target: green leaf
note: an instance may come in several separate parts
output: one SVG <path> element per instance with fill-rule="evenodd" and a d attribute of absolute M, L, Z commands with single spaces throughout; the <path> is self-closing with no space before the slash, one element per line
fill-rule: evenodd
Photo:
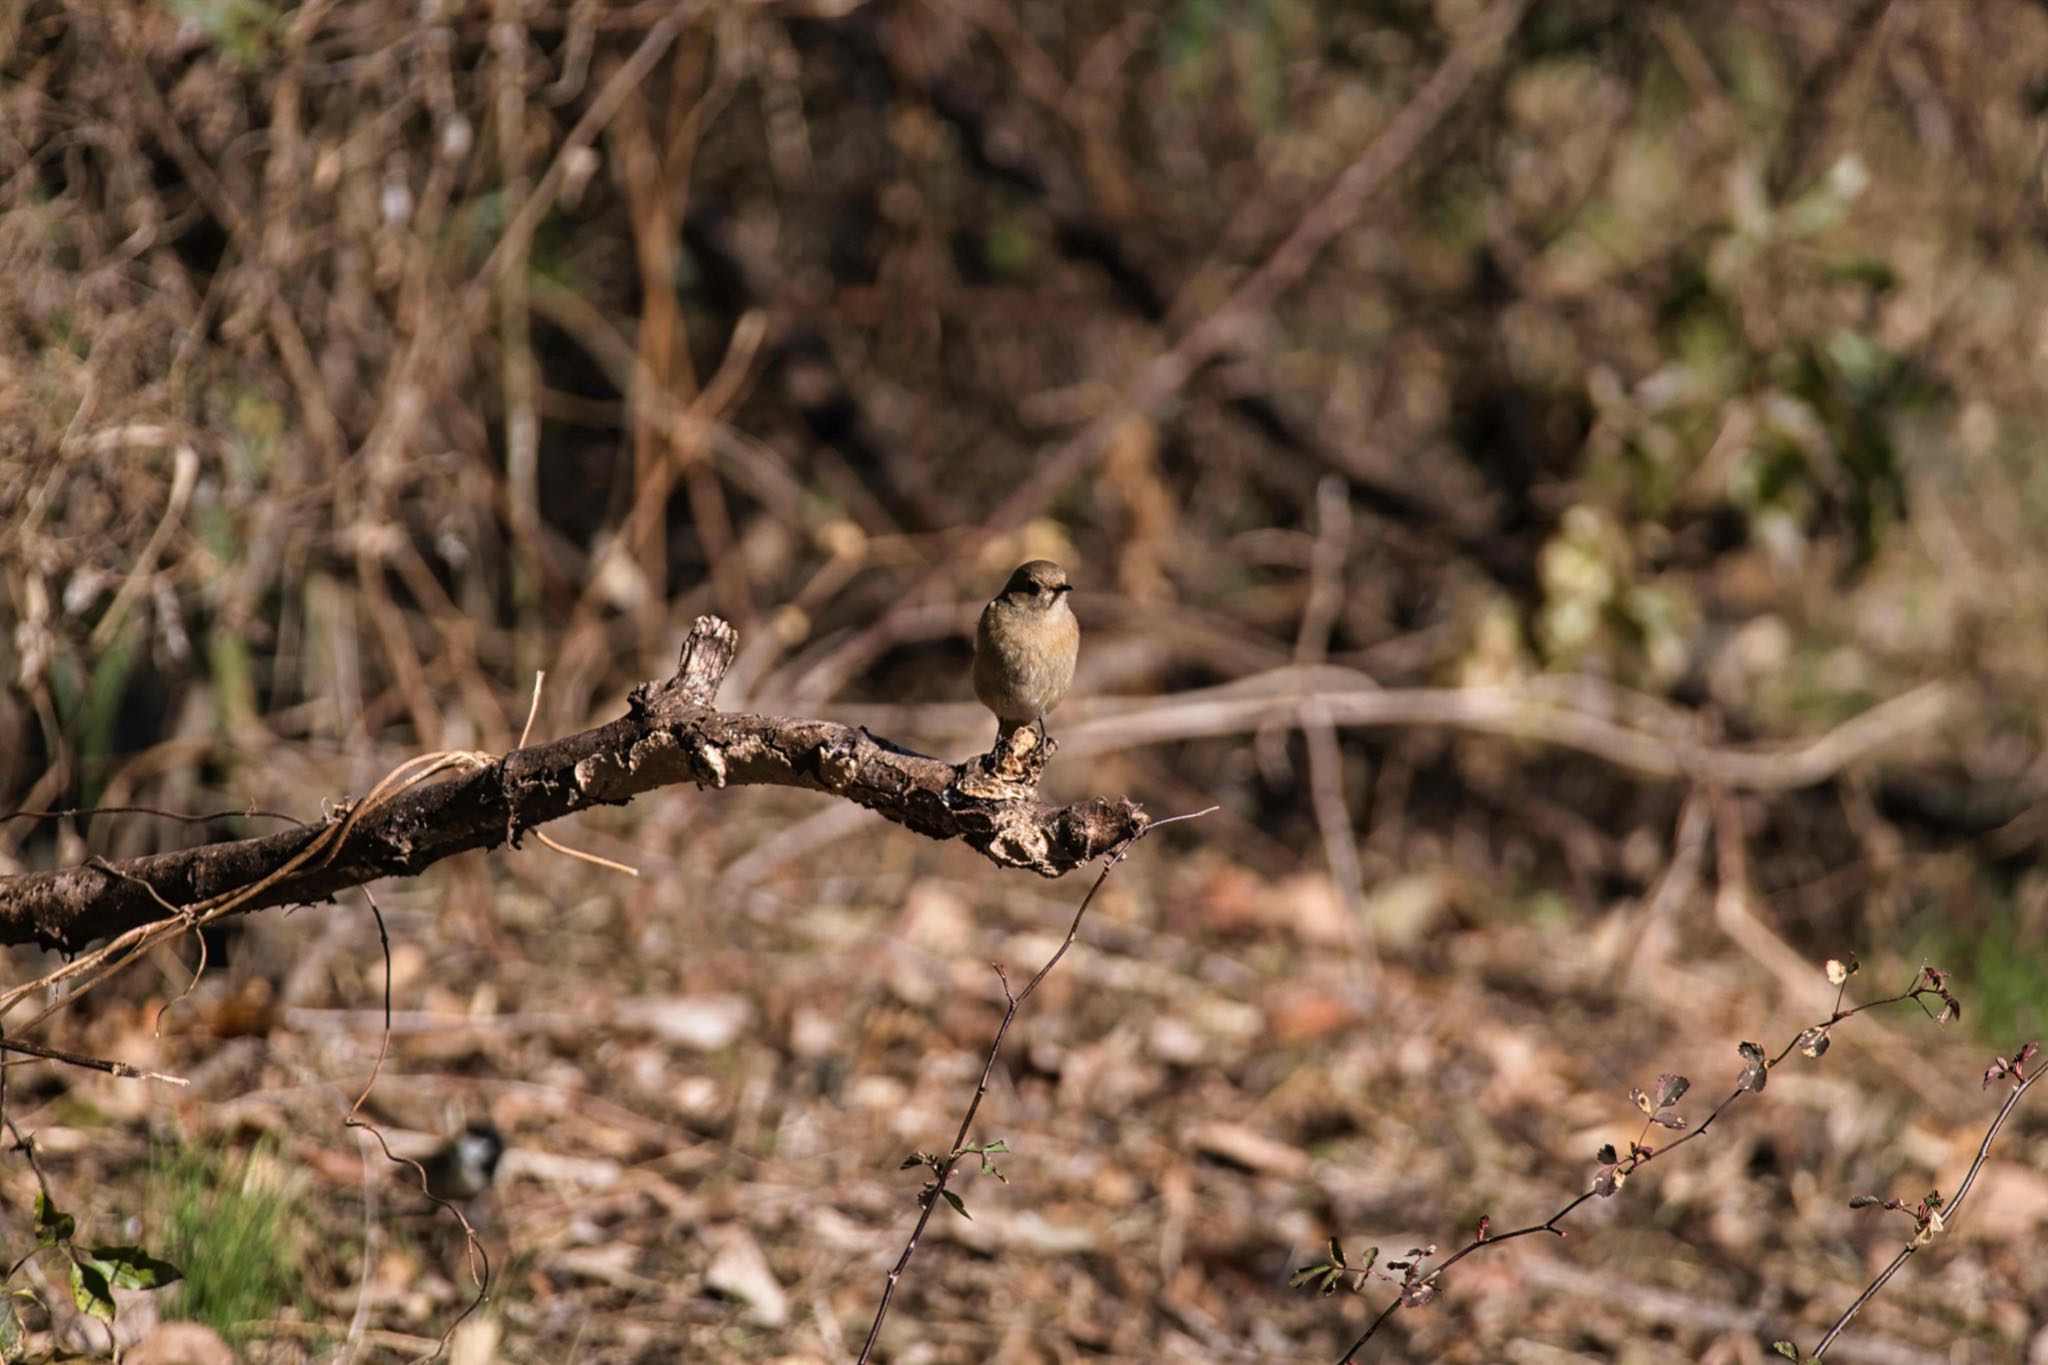
<path fill-rule="evenodd" d="M 14 1295 L 8 1295 L 0 1306 L 0 1361 L 7 1365 L 14 1365 L 25 1360 L 27 1355 L 27 1336 L 19 1315 Z"/>
<path fill-rule="evenodd" d="M 1322 1276 L 1333 1268 L 1327 1262 L 1301 1267 L 1292 1273 L 1289 1282 L 1290 1287 L 1296 1288 Z"/>
<path fill-rule="evenodd" d="M 1773 1343 L 1773 1351 L 1784 1358 L 1796 1361 L 1798 1360 L 1798 1349 L 1792 1342 L 1782 1340 Z"/>
<path fill-rule="evenodd" d="M 153 1256 L 137 1246 L 109 1246 L 90 1249 L 85 1254 L 86 1259 L 104 1274 L 114 1286 L 132 1290 L 146 1290 L 160 1288 L 183 1279 L 183 1273 L 177 1266 Z"/>
<path fill-rule="evenodd" d="M 107 1277 L 98 1268 L 73 1259 L 70 1274 L 74 1303 L 80 1311 L 110 1323 L 114 1321 L 116 1309 Z"/>
<path fill-rule="evenodd" d="M 69 1241 L 75 1232 L 75 1218 L 56 1209 L 49 1197 L 47 1190 L 38 1189 L 35 1208 L 35 1219 L 38 1232 L 38 1245 L 45 1248 Z"/>
<path fill-rule="evenodd" d="M 971 1216 L 968 1212 L 961 1197 L 948 1188 L 942 1192 L 945 1198 L 954 1211 L 964 1218 L 971 1220 Z"/>

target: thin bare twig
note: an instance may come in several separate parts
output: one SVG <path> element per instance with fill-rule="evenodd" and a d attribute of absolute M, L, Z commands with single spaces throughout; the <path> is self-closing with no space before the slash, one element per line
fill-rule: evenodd
<path fill-rule="evenodd" d="M 1972 1162 L 1955 1193 L 1938 1213 L 1939 1223 L 1930 1225 L 1903 1247 L 1874 1279 L 1842 1313 L 1821 1339 L 1808 1359 L 1819 1361 L 1838 1340 L 1853 1318 L 1881 1291 L 1915 1253 L 1930 1242 L 1932 1228 L 1952 1226 L 1989 1156 L 1995 1140 L 2028 1091 L 2048 1070 L 2044 1069 L 2018 1078 L 1987 1128 Z"/>
<path fill-rule="evenodd" d="M 138 805 L 107 805 L 49 810 L 18 810 L 0 815 L 0 823 L 21 819 L 46 820 L 116 814 L 144 814 L 189 824 L 209 823 L 230 818 L 264 818 L 282 820 L 304 828 L 305 821 L 289 814 L 257 808 L 222 810 L 196 814 L 187 814 L 152 806 Z"/>
<path fill-rule="evenodd" d="M 463 1228 L 473 1283 L 478 1287 L 476 1297 L 446 1326 L 435 1348 L 425 1359 L 438 1358 L 459 1326 L 487 1301 L 492 1275 L 490 1258 L 470 1220 L 455 1203 L 434 1193 L 425 1167 L 419 1161 L 394 1155 L 378 1125 L 362 1117 L 360 1111 L 373 1089 L 387 1059 L 392 1035 L 392 978 L 391 947 L 387 924 L 373 895 L 365 890 L 365 899 L 373 915 L 379 937 L 384 970 L 383 993 L 383 1022 L 378 1053 L 367 1082 L 343 1118 L 343 1127 L 363 1131 L 373 1138 L 391 1163 L 410 1167 L 417 1176 L 422 1195 L 449 1212 Z"/>
<path fill-rule="evenodd" d="M 919 1196 L 919 1214 L 910 1235 L 890 1273 L 858 1361 L 865 1365 L 871 1358 L 897 1288 L 941 1199 L 948 1196 L 948 1184 L 962 1156 L 967 1154 L 967 1139 L 1010 1027 L 1020 1009 L 1076 941 L 1083 918 L 1102 886 L 1140 838 L 1164 826 L 1213 813 L 1215 806 L 1203 810 L 1158 820 L 1135 832 L 1109 851 L 1102 869 L 1077 908 L 1065 938 L 1020 992 L 1012 993 L 1004 966 L 993 964 L 1006 1001 L 1006 1009 L 996 1031 L 977 1084 L 950 1149 L 943 1158 L 912 1158 L 905 1167 L 926 1163 L 934 1172 L 934 1177 Z"/>
<path fill-rule="evenodd" d="M 182 1086 L 190 1084 L 188 1079 L 177 1075 L 146 1070 L 123 1062 L 93 1057 L 15 1038 L 0 1038 L 0 1050 L 103 1072 L 117 1077 L 152 1080 Z"/>
<path fill-rule="evenodd" d="M 1333 1243 L 1333 1264 L 1297 1271 L 1296 1283 L 1315 1277 L 1329 1286 L 1348 1275 L 1361 1290 L 1373 1275 L 1399 1280 L 1401 1288 L 1338 1359 L 1338 1365 L 1349 1365 L 1399 1309 L 1425 1305 L 1437 1295 L 1444 1272 L 1477 1251 L 1538 1234 L 1567 1235 L 1560 1224 L 1588 1201 L 1615 1195 L 1634 1172 L 1705 1135 L 1724 1111 L 1745 1095 L 1763 1091 L 1769 1072 L 1796 1049 L 1817 1057 L 1826 1051 L 1833 1026 L 1865 1012 L 1910 1001 L 1926 1009 L 1926 996 L 1942 1000 L 1944 1020 L 1957 1008 L 1941 970 L 1922 966 L 1905 991 L 1848 1008 L 1842 1007 L 1853 963 L 1837 975 L 1833 962 L 1829 974 L 1838 986 L 1835 1005 L 1826 1021 L 1807 1027 L 1768 1059 L 1758 1045 L 1744 1042 L 1739 1049 L 1746 1066 L 1734 1089 L 1714 1107 L 1699 1124 L 1661 1148 L 1645 1144 L 1652 1126 L 1683 1127 L 1685 1122 L 1669 1110 L 1691 1083 L 1679 1075 L 1661 1078 L 1656 1097 L 1634 1093 L 1646 1119 L 1625 1155 L 1603 1148 L 1601 1173 L 1590 1186 L 1542 1221 L 1495 1235 L 1484 1218 L 1474 1238 L 1435 1266 L 1425 1265 L 1434 1248 L 1417 1250 L 1408 1261 L 1397 1261 L 1375 1271 L 1372 1256 L 1362 1265 L 1345 1264 Z"/>
<path fill-rule="evenodd" d="M 547 848 L 563 855 L 636 878 L 641 874 L 635 867 L 566 845 L 556 840 L 543 831 L 534 830 L 535 837 Z M 522 749 L 526 747 L 539 711 L 546 676 L 544 671 L 537 671 L 528 713 L 515 748 Z"/>
<path fill-rule="evenodd" d="M 120 629 L 135 598 L 152 575 L 164 547 L 182 517 L 197 481 L 200 460 L 191 446 L 180 443 L 175 448 L 172 484 L 165 508 L 154 530 L 130 568 L 117 592 L 89 638 L 91 647 L 96 650 L 104 648 Z"/>

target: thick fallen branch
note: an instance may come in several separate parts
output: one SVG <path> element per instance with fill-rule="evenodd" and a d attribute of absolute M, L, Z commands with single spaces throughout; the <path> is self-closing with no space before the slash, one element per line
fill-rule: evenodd
<path fill-rule="evenodd" d="M 688 637 L 674 678 L 636 688 L 626 717 L 563 739 L 519 749 L 448 780 L 409 787 L 306 828 L 127 860 L 0 879 L 0 944 L 35 944 L 69 951 L 273 879 L 232 907 L 236 912 L 319 900 L 382 877 L 415 875 L 452 854 L 519 841 L 526 829 L 596 806 L 622 804 L 638 793 L 687 782 L 703 786 L 779 785 L 831 792 L 933 839 L 961 839 L 997 864 L 1056 877 L 1100 855 L 1144 828 L 1146 817 L 1131 801 L 1095 799 L 1055 808 L 1032 796 L 1044 752 L 1003 752 L 994 772 L 904 752 L 858 729 L 826 721 L 716 712 L 711 702 L 733 656 L 737 637 L 724 621 L 704 616 Z"/>

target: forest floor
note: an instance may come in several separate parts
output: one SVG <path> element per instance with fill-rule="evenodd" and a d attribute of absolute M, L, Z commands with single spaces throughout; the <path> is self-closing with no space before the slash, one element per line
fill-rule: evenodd
<path fill-rule="evenodd" d="M 17 1081 L 9 1109 L 79 1213 L 145 1242 L 164 1236 L 182 1151 L 204 1153 L 197 1181 L 259 1189 L 283 1210 L 274 1252 L 285 1323 L 244 1319 L 236 1334 L 248 1359 L 400 1358 L 430 1347 L 476 1297 L 461 1236 L 343 1116 L 375 1072 L 365 1110 L 398 1152 L 418 1156 L 468 1121 L 490 1120 L 510 1141 L 495 1188 L 468 1207 L 490 1262 L 490 1298 L 455 1330 L 453 1360 L 844 1360 L 856 1353 L 914 1218 L 923 1173 L 898 1166 L 951 1140 L 1001 1015 L 997 961 L 1017 986 L 1057 947 L 1093 871 L 1045 884 L 792 793 L 668 792 L 559 836 L 642 869 L 636 881 L 538 849 L 471 856 L 376 894 L 391 935 L 392 1032 L 380 1071 L 382 971 L 375 924 L 359 898 L 239 925 L 182 1000 L 190 951 L 77 1006 L 67 1044 L 190 1077 L 189 1089 L 63 1071 Z M 1432 874 L 1393 877 L 1368 891 L 1369 947 L 1320 874 L 1265 875 L 1225 852 L 1226 833 L 1193 822 L 1141 843 L 1101 890 L 1072 949 L 1018 1015 L 970 1140 L 1003 1142 L 1002 1182 L 970 1172 L 955 1183 L 971 1219 L 941 1208 L 897 1292 L 879 1354 L 893 1361 L 1335 1360 L 1399 1285 L 1322 1296 L 1287 1284 L 1332 1238 L 1386 1262 L 1544 1220 L 1590 1184 L 1600 1146 L 1677 1136 L 1647 1125 L 1628 1094 L 1673 1071 L 1694 1082 L 1675 1110 L 1695 1123 L 1734 1088 L 1743 1040 L 1776 1050 L 1833 1010 L 1834 987 L 1769 929 L 1770 909 L 1681 880 L 1646 905 L 1477 918 Z M 1434 1301 L 1397 1312 L 1360 1359 L 1424 1361 L 1757 1361 L 1782 1337 L 1810 1345 L 1914 1231 L 1906 1216 L 1848 1208 L 1850 1197 L 1953 1190 L 1998 1103 L 1978 1085 L 1990 1048 L 1910 1002 L 1843 1021 L 1823 1058 L 1793 1054 L 1701 1137 L 1577 1210 L 1562 1230 L 1478 1253 L 1447 1274 Z M 1968 1211 L 1861 1314 L 1832 1358 L 1926 1363 L 2048 1359 L 2044 1122 L 2024 1115 L 1979 1177 Z M 1851 979 L 1849 1003 L 1904 989 L 1917 963 L 1881 961 Z M 122 1340 L 147 1337 L 154 1312 L 140 1300 L 119 1318 Z M 33 1177 L 14 1168 L 7 1205 L 27 1209 Z"/>

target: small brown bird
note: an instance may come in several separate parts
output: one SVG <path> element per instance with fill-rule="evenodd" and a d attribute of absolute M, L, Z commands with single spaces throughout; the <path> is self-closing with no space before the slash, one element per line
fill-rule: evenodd
<path fill-rule="evenodd" d="M 980 615 L 972 674 L 975 696 L 997 716 L 999 743 L 1024 726 L 1036 724 L 1043 738 L 1043 717 L 1058 706 L 1070 689 L 1078 653 L 1079 627 L 1066 598 L 1072 589 L 1064 569 L 1049 560 L 1033 560 L 1018 567 Z"/>

